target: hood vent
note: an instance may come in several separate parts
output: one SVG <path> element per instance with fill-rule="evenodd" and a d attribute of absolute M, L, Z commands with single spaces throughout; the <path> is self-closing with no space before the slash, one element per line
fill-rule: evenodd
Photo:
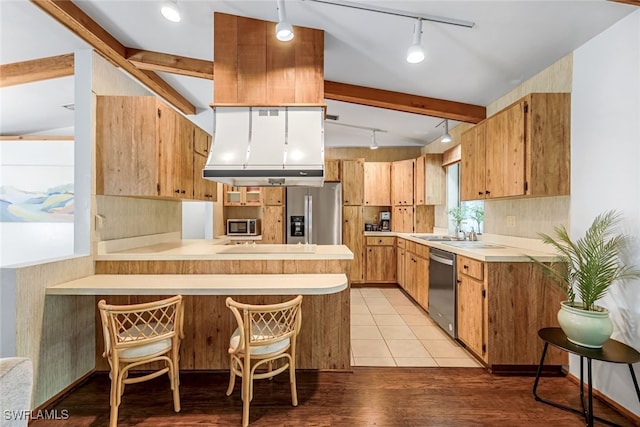
<path fill-rule="evenodd" d="M 217 106 L 214 109 L 214 130 L 213 141 L 206 165 L 202 173 L 203 178 L 235 186 L 322 186 L 324 181 L 324 107 L 259 107 Z"/>

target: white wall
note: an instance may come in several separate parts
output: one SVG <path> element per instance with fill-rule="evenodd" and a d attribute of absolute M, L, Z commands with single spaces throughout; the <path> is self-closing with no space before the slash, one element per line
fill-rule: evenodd
<path fill-rule="evenodd" d="M 213 239 L 213 202 L 187 201 L 182 201 L 182 239 Z"/>
<path fill-rule="evenodd" d="M 605 210 L 614 209 L 622 211 L 624 218 L 623 229 L 636 240 L 627 260 L 640 267 L 640 9 L 574 51 L 572 105 L 572 158 L 570 230 L 572 236 L 582 236 L 595 216 Z M 617 286 L 599 303 L 609 309 L 614 323 L 614 333 L 612 337 L 640 350 L 640 279 L 623 287 Z M 640 406 L 633 387 L 627 366 L 595 362 L 593 386 L 639 416 Z M 575 376 L 579 375 L 579 358 L 571 358 L 570 369 Z M 635 364 L 636 375 L 640 377 L 640 364 Z"/>

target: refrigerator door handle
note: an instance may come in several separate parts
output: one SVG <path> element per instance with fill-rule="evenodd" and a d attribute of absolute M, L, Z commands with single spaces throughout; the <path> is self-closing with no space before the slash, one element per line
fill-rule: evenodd
<path fill-rule="evenodd" d="M 306 222 L 307 226 L 308 234 L 307 233 L 308 238 L 306 239 L 306 243 L 312 244 L 313 219 L 312 211 L 313 213 L 313 196 L 309 195 L 307 195 L 307 204 L 306 202 L 307 210 L 306 216 L 307 220 Z"/>

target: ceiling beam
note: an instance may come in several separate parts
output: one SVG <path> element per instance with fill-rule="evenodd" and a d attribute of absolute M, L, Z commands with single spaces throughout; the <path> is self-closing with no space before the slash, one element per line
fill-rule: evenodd
<path fill-rule="evenodd" d="M 0 87 L 4 87 L 34 82 L 56 78 L 70 76 L 74 75 L 74 53 L 26 61 L 0 65 Z"/>
<path fill-rule="evenodd" d="M 409 94 L 365 87 L 329 81 L 324 81 L 324 98 L 328 99 L 393 110 L 437 117 L 471 123 L 477 123 L 486 118 L 486 107 L 427 97 Z"/>
<path fill-rule="evenodd" d="M 126 48 L 116 39 L 72 2 L 68 0 L 30 0 L 36 5 L 93 47 L 99 53 L 126 71 L 176 108 L 186 114 L 195 114 L 196 108 L 191 103 L 166 82 L 158 77 L 154 79 L 148 72 L 139 69 L 126 59 Z"/>
<path fill-rule="evenodd" d="M 615 2 L 623 3 L 631 5 L 640 7 L 640 1 L 638 0 L 609 0 Z"/>
<path fill-rule="evenodd" d="M 130 48 L 126 48 L 126 58 L 139 69 L 154 71 L 159 71 L 212 80 L 213 78 L 213 61 L 204 60 L 163 53 Z"/>

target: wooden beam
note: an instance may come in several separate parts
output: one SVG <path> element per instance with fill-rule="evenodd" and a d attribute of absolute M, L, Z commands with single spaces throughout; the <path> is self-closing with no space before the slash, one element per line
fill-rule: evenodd
<path fill-rule="evenodd" d="M 130 48 L 126 48 L 126 58 L 134 65 L 140 69 L 152 71 L 159 71 L 212 80 L 213 78 L 213 61 L 209 61 L 169 54 Z"/>
<path fill-rule="evenodd" d="M 74 75 L 74 53 L 26 61 L 0 65 L 0 87 L 4 87 L 34 82 L 56 78 L 70 76 Z"/>
<path fill-rule="evenodd" d="M 37 6 L 92 46 L 99 53 L 122 68 L 176 108 L 186 114 L 195 114 L 196 108 L 191 103 L 168 84 L 157 76 L 153 78 L 145 70 L 141 70 L 126 59 L 126 48 L 116 39 L 72 2 L 68 0 L 30 0 Z"/>
<path fill-rule="evenodd" d="M 56 135 L 51 136 L 47 135 L 48 136 L 40 135 L 20 135 L 18 136 L 0 136 L 0 141 L 61 141 L 74 141 L 76 137 L 72 136 L 54 136 Z"/>
<path fill-rule="evenodd" d="M 347 102 L 363 105 L 437 117 L 471 123 L 477 123 L 486 118 L 486 107 L 451 101 L 414 95 L 335 82 L 324 81 L 324 95 L 325 99 Z"/>
<path fill-rule="evenodd" d="M 640 1 L 638 0 L 610 0 L 610 1 L 622 3 L 640 7 Z"/>

